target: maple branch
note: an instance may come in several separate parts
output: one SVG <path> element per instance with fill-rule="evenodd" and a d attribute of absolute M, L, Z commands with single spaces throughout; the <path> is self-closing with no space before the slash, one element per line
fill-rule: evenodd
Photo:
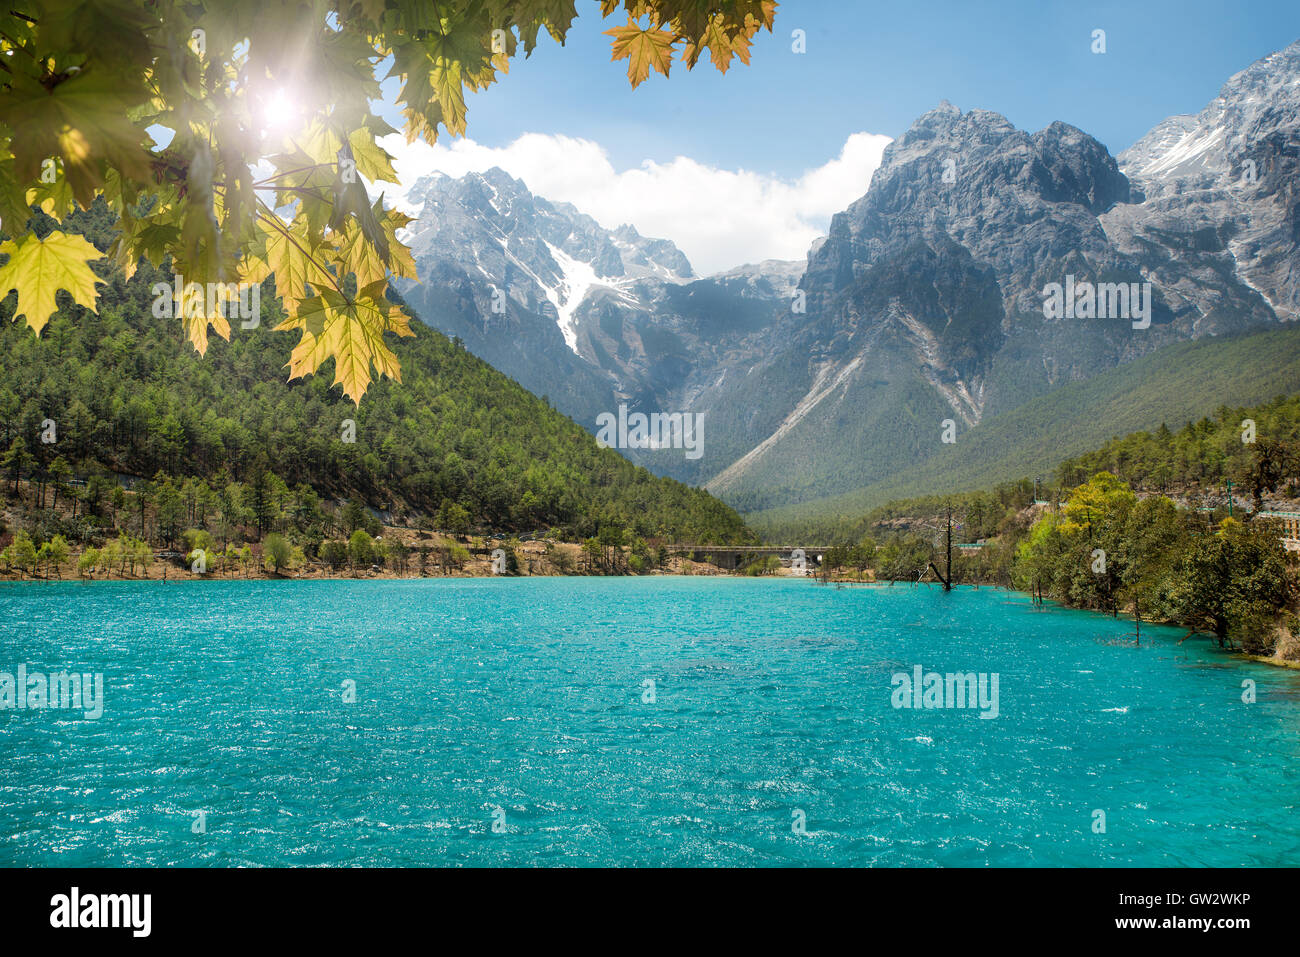
<path fill-rule="evenodd" d="M 252 184 L 255 188 L 269 183 L 278 178 L 298 173 L 336 166 L 338 164 L 326 163 L 320 163 L 314 165 L 286 171 L 269 176 L 264 179 L 256 181 Z M 294 187 L 283 187 L 286 189 Z"/>
<path fill-rule="evenodd" d="M 325 187 L 290 186 L 277 188 L 278 192 L 295 193 L 300 193 L 325 202 L 329 202 L 326 196 L 319 192 Z"/>

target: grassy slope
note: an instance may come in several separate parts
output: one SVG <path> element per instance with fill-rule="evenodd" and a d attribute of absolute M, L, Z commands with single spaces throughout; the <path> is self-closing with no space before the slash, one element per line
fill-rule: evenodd
<path fill-rule="evenodd" d="M 972 490 L 1027 476 L 1048 475 L 1062 460 L 1085 452 L 1117 436 L 1167 423 L 1173 428 L 1211 413 L 1221 405 L 1251 405 L 1300 390 L 1300 326 L 1173 345 L 1084 382 L 1071 384 L 959 434 L 957 443 L 884 480 L 847 493 L 787 507 L 746 514 L 747 523 L 770 540 L 806 538 L 894 499 L 946 492 Z"/>

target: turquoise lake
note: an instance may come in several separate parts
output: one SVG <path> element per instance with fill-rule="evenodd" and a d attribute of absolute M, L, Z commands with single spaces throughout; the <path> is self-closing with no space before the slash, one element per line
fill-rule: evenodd
<path fill-rule="evenodd" d="M 1141 647 L 1131 646 L 1132 622 L 1056 608 L 1035 609 L 1025 596 L 991 589 L 819 586 L 810 581 L 662 578 L 18 584 L 0 586 L 0 672 L 103 672 L 104 714 L 96 721 L 70 710 L 0 710 L 0 865 L 923 865 L 1293 865 L 1300 862 L 1300 673 L 1237 661 L 1175 629 L 1144 629 Z M 894 708 L 893 674 L 928 671 L 998 675 L 998 717 L 984 720 L 979 709 Z M 1254 703 L 1242 701 L 1245 680 L 1256 682 Z M 1094 833 L 1095 811 L 1105 812 L 1105 833 Z"/>

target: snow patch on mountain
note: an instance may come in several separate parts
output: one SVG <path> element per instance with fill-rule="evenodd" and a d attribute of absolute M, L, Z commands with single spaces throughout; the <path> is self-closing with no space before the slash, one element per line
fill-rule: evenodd
<path fill-rule="evenodd" d="M 1142 171 L 1143 175 L 1154 177 L 1163 177 L 1173 173 L 1183 166 L 1204 165 L 1204 160 L 1213 152 L 1221 152 L 1224 145 L 1225 130 L 1219 128 L 1190 130 L 1174 143 L 1166 148 L 1163 153 L 1152 160 Z"/>
<path fill-rule="evenodd" d="M 545 295 L 555 307 L 558 315 L 557 323 L 567 345 L 575 355 L 580 355 L 577 343 L 577 328 L 576 311 L 591 289 L 598 287 L 610 288 L 623 300 L 635 306 L 636 300 L 622 288 L 623 282 L 608 282 L 601 279 L 591 264 L 574 258 L 549 242 L 544 242 L 561 273 L 561 278 L 555 286 L 541 284 Z"/>

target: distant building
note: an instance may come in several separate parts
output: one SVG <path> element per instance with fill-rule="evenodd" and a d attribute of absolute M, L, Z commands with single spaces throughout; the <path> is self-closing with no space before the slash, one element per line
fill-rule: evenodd
<path fill-rule="evenodd" d="M 1284 512 L 1262 511 L 1256 515 L 1256 519 L 1265 519 L 1280 523 L 1280 537 L 1286 550 L 1291 551 L 1300 551 L 1300 512 Z"/>

